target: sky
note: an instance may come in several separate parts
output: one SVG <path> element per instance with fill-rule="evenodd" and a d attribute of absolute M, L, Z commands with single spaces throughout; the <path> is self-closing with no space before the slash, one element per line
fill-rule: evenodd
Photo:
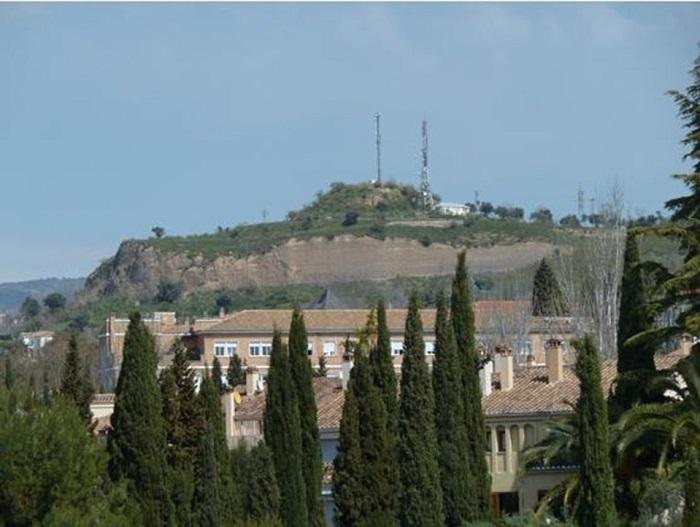
<path fill-rule="evenodd" d="M 416 184 L 420 171 L 420 123 L 429 120 L 431 187 L 446 201 L 472 201 L 477 190 L 482 200 L 525 207 L 528 212 L 541 205 L 552 209 L 556 217 L 575 212 L 578 186 L 590 197 L 602 198 L 615 180 L 622 185 L 629 213 L 653 213 L 685 189 L 669 176 L 689 168 L 682 160 L 684 131 L 667 89 L 684 89 L 690 82 L 688 71 L 699 51 L 700 4 L 480 4 L 321 4 L 0 4 L 0 282 L 55 276 L 85 276 L 115 251 L 122 239 L 147 237 L 155 224 L 172 234 L 211 232 L 217 227 L 259 222 L 265 209 L 273 221 L 311 201 L 315 193 L 336 181 L 352 183 L 375 177 L 374 112 L 382 114 L 382 168 L 384 178 Z"/>

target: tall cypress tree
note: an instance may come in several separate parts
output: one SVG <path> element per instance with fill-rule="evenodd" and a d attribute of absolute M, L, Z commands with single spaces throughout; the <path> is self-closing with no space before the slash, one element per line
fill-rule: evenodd
<path fill-rule="evenodd" d="M 322 461 L 317 416 L 317 410 L 313 385 L 313 373 L 311 364 L 308 357 L 308 343 L 303 314 L 299 308 L 294 308 L 289 333 L 289 350 L 290 372 L 296 391 L 300 419 L 302 446 L 302 469 L 305 485 L 305 493 L 309 518 L 309 524 L 313 527 L 320 527 L 324 525 L 323 506 L 321 495 Z"/>
<path fill-rule="evenodd" d="M 335 508 L 335 519 L 338 527 L 355 527 L 362 519 L 361 515 L 364 505 L 365 490 L 362 484 L 362 454 L 360 442 L 359 419 L 359 405 L 356 392 L 352 389 L 354 368 L 345 395 L 340 426 L 337 453 L 334 460 L 333 487 L 333 493 Z"/>
<path fill-rule="evenodd" d="M 641 401 L 649 402 L 649 394 L 644 394 L 643 391 L 656 370 L 654 360 L 655 347 L 650 339 L 638 339 L 628 342 L 630 338 L 653 327 L 653 316 L 648 306 L 642 272 L 640 266 L 639 250 L 635 237 L 629 232 L 626 239 L 621 290 L 621 296 L 617 338 L 617 350 L 618 356 L 617 365 L 618 379 L 613 399 L 612 412 L 617 413 L 629 408 L 635 403 Z"/>
<path fill-rule="evenodd" d="M 265 443 L 261 442 L 251 450 L 248 457 L 246 481 L 246 504 L 245 508 L 247 517 L 254 521 L 271 521 L 279 517 L 280 503 L 280 492 L 275 475 L 271 452 Z"/>
<path fill-rule="evenodd" d="M 139 502 L 145 524 L 154 526 L 174 524 L 173 508 L 168 491 L 168 470 L 165 456 L 166 440 L 161 411 L 160 395 L 156 377 L 157 358 L 153 338 L 137 311 L 131 315 L 124 340 L 122 365 L 115 393 L 115 403 L 111 421 L 113 430 L 108 439 L 108 449 L 110 456 L 109 471 L 114 481 L 126 478 L 128 493 Z"/>
<path fill-rule="evenodd" d="M 458 256 L 456 272 L 452 285 L 451 308 L 452 321 L 462 373 L 464 409 L 467 438 L 467 462 L 469 470 L 467 481 L 469 501 L 467 511 L 469 521 L 489 519 L 490 515 L 490 493 L 491 481 L 486 460 L 485 444 L 486 438 L 483 409 L 481 400 L 482 396 L 479 379 L 480 358 L 475 345 L 475 320 L 469 288 L 469 279 L 466 266 L 466 252 L 461 252 Z"/>
<path fill-rule="evenodd" d="M 614 486 L 609 454 L 607 406 L 601 385 L 600 363 L 597 350 L 590 336 L 586 336 L 580 341 L 574 343 L 577 353 L 576 372 L 580 386 L 580 394 L 576 407 L 582 461 L 579 468 L 580 490 L 580 503 L 577 509 L 576 523 L 581 527 L 603 527 L 615 525 Z"/>
<path fill-rule="evenodd" d="M 199 469 L 197 475 L 195 498 L 195 508 L 198 512 L 198 524 L 202 526 L 216 527 L 222 525 L 229 525 L 241 518 L 241 505 L 240 494 L 233 480 L 225 434 L 225 425 L 223 420 L 220 395 L 212 378 L 208 375 L 202 380 L 199 396 L 203 420 L 198 452 Z"/>
<path fill-rule="evenodd" d="M 454 331 L 450 320 L 444 292 L 440 291 L 437 298 L 435 356 L 433 364 L 433 382 L 435 397 L 435 417 L 438 448 L 438 457 L 446 523 L 449 527 L 461 527 L 469 516 L 468 506 L 470 502 L 466 475 L 470 474 L 467 455 L 467 447 L 468 441 L 465 422 L 462 377 L 462 371 L 457 353 Z"/>
<path fill-rule="evenodd" d="M 63 369 L 60 388 L 60 394 L 67 399 L 71 401 L 76 405 L 83 420 L 89 423 L 91 419 L 91 415 L 89 405 L 92 394 L 90 392 L 91 384 L 84 374 L 82 366 L 79 352 L 77 339 L 75 335 L 71 335 Z"/>
<path fill-rule="evenodd" d="M 275 329 L 273 339 L 267 383 L 264 423 L 265 441 L 271 450 L 278 484 L 280 489 L 280 506 L 281 518 L 285 527 L 304 527 L 308 525 L 308 514 L 302 466 L 302 444 L 299 412 L 294 383 L 290 374 L 290 363 L 287 349 L 283 346 L 280 333 Z"/>
<path fill-rule="evenodd" d="M 229 390 L 233 390 L 237 385 L 245 384 L 245 375 L 240 357 L 237 354 L 230 357 L 227 372 L 227 382 Z"/>
<path fill-rule="evenodd" d="M 568 311 L 567 307 L 555 276 L 547 261 L 543 257 L 535 274 L 534 278 L 532 298 L 532 312 L 534 316 L 539 316 L 550 317 L 567 315 Z"/>
<path fill-rule="evenodd" d="M 211 377 L 217 392 L 222 395 L 226 392 L 226 388 L 223 381 L 223 374 L 221 364 L 217 357 L 214 357 L 212 365 Z"/>
<path fill-rule="evenodd" d="M 410 298 L 405 327 L 404 350 L 401 374 L 401 388 L 399 402 L 398 427 L 399 432 L 398 451 L 398 463 L 401 487 L 400 494 L 400 525 L 405 526 L 444 526 L 444 518 L 437 457 L 437 445 L 434 416 L 434 400 L 431 378 L 425 356 L 422 324 L 418 307 L 417 295 L 413 293 Z"/>
<path fill-rule="evenodd" d="M 391 350 L 390 332 L 388 326 L 386 309 L 383 301 L 381 299 L 377 306 L 376 314 L 377 320 L 377 338 L 376 345 L 370 352 L 370 362 L 374 383 L 379 389 L 382 394 L 384 400 L 387 413 L 388 425 L 389 430 L 396 427 L 398 411 L 397 386 L 396 372 L 395 372 Z"/>

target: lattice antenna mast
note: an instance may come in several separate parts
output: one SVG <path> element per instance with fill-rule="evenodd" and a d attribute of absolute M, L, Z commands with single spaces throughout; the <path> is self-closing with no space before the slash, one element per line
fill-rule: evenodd
<path fill-rule="evenodd" d="M 585 203 L 584 192 L 580 185 L 577 194 L 578 216 L 578 217 L 581 221 L 582 220 L 584 215 L 584 205 Z"/>
<path fill-rule="evenodd" d="M 380 121 L 380 113 L 375 113 L 376 133 L 376 152 L 377 174 L 377 184 L 381 186 L 382 182 L 381 177 L 381 144 Z"/>
<path fill-rule="evenodd" d="M 428 139 L 427 120 L 422 120 L 422 164 L 420 184 L 420 189 L 423 207 L 428 210 L 433 207 L 433 197 L 430 189 L 428 163 Z"/>

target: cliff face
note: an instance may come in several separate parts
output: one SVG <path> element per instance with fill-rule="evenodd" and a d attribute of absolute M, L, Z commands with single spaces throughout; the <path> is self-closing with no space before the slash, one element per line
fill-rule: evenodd
<path fill-rule="evenodd" d="M 87 278 L 82 298 L 88 300 L 99 296 L 115 294 L 135 297 L 155 293 L 161 280 L 180 284 L 184 292 L 196 289 L 214 290 L 223 288 L 234 289 L 249 286 L 259 287 L 309 283 L 320 284 L 366 280 L 381 280 L 402 276 L 424 276 L 453 274 L 456 254 L 460 249 L 452 246 L 434 243 L 428 246 L 414 240 L 391 238 L 383 240 L 367 237 L 337 236 L 331 240 L 321 237 L 304 240 L 291 240 L 265 253 L 241 257 L 225 254 L 212 259 L 206 259 L 200 255 L 160 250 L 142 243 L 130 241 L 122 243 L 116 255 L 102 265 Z M 466 253 L 472 273 L 508 271 L 529 265 L 552 253 L 556 246 L 545 242 L 525 242 L 520 244 L 472 248 Z"/>

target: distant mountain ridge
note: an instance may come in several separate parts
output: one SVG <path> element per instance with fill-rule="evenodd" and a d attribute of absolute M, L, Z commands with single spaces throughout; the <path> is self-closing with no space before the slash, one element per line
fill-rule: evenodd
<path fill-rule="evenodd" d="M 4 283 L 0 284 L 0 311 L 7 312 L 16 312 L 26 297 L 31 296 L 41 301 L 46 295 L 56 292 L 65 296 L 68 300 L 72 299 L 76 292 L 82 288 L 85 281 L 85 277 L 75 278 L 58 278 L 53 277 L 41 279 Z"/>

